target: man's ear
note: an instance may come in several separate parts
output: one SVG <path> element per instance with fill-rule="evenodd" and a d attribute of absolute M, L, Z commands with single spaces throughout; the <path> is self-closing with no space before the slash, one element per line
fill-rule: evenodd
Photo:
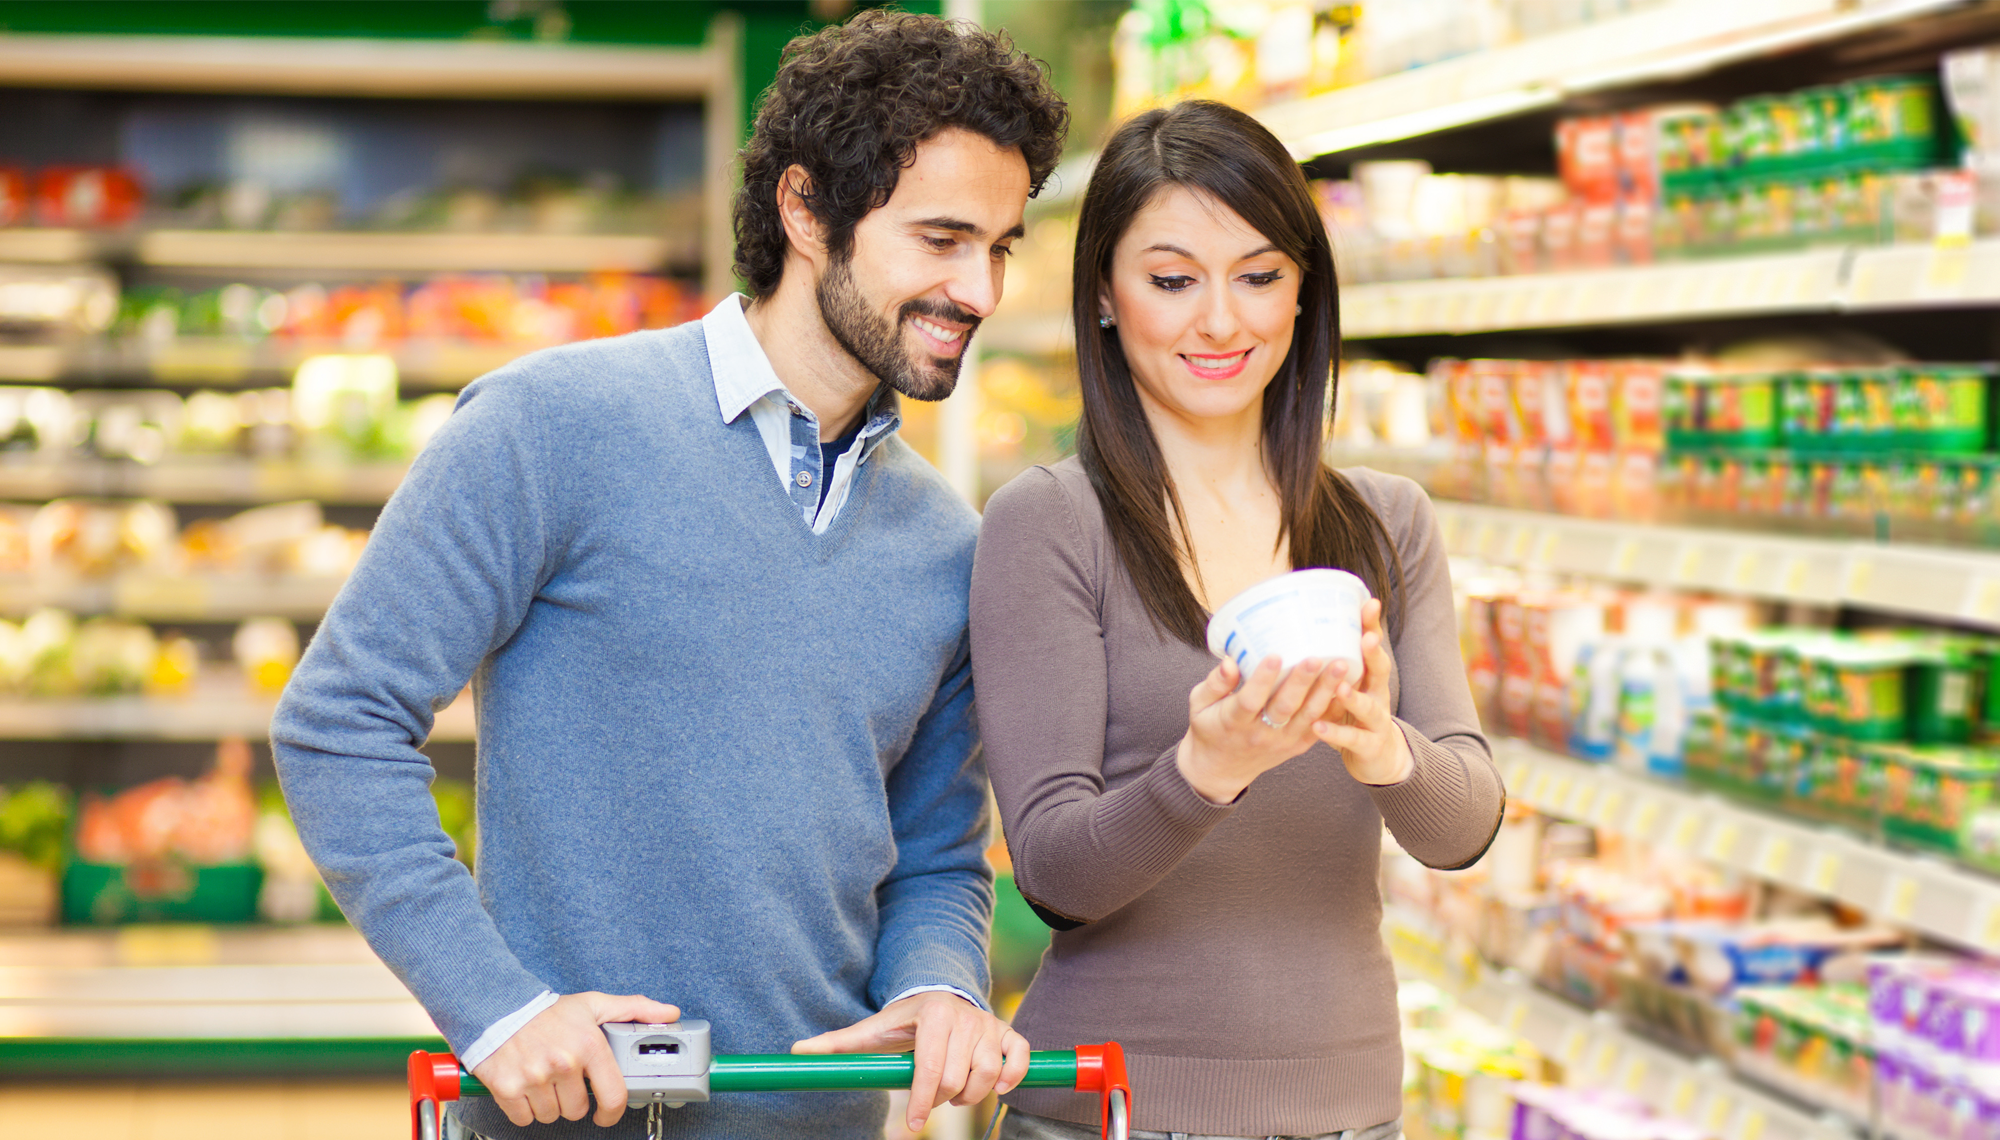
<path fill-rule="evenodd" d="M 811 192 L 811 179 L 802 166 L 795 164 L 787 168 L 777 187 L 777 203 L 780 217 L 792 249 L 816 265 L 824 258 L 826 249 L 823 224 L 808 205 L 806 198 Z"/>

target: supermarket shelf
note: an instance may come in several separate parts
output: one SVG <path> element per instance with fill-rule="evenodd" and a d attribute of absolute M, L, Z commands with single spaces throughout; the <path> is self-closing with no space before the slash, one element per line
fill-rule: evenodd
<path fill-rule="evenodd" d="M 1613 768 L 1579 762 L 1516 740 L 1498 740 L 1494 750 L 1511 798 L 1551 815 L 1581 821 L 1763 878 L 1842 901 L 1889 922 L 1953 944 L 2000 953 L 2000 883 L 1961 871 L 1936 858 L 1908 854 L 1868 844 L 1844 832 L 1785 819 Z"/>
<path fill-rule="evenodd" d="M 210 741 L 233 735 L 256 741 L 266 740 L 275 701 L 251 697 L 240 681 L 232 676 L 217 678 L 186 698 L 132 697 L 59 700 L 39 700 L 11 697 L 0 699 L 0 740 L 55 740 L 62 739 Z M 430 741 L 469 742 L 476 738 L 471 700 L 463 695 L 437 716 Z"/>
<path fill-rule="evenodd" d="M 1451 991 L 1465 1006 L 1513 1032 L 1590 1085 L 1619 1089 L 1639 1098 L 1663 1114 L 1698 1123 L 1717 1140 L 1851 1140 L 1852 1134 L 1833 1118 L 1817 1118 L 1734 1077 L 1720 1063 L 1692 1061 L 1626 1031 L 1611 1014 L 1586 1011 L 1546 992 L 1510 972 L 1485 976 L 1465 988 Z"/>
<path fill-rule="evenodd" d="M 1438 502 L 1437 511 L 1449 552 L 1510 565 L 1663 587 L 1704 590 L 1825 606 L 1848 605 L 2000 629 L 2000 553 L 1782 536 L 1585 519 L 1459 503 Z"/>
<path fill-rule="evenodd" d="M 185 337 L 161 343 L 90 341 L 72 344 L 0 345 L 0 382 L 235 387 L 288 385 L 299 363 L 311 355 L 354 351 L 341 343 L 273 339 L 255 342 L 225 338 Z M 384 349 L 397 361 L 399 381 L 405 389 L 457 390 L 476 378 L 542 346 L 521 344 L 411 340 Z"/>
<path fill-rule="evenodd" d="M 1857 3 L 1840 0 L 1675 0 L 1640 12 L 1421 67 L 1319 96 L 1263 109 L 1257 116 L 1302 160 L 1557 106 L 1571 95 L 1680 78 L 1730 64 L 1853 35 L 1929 12 L 1957 6 L 1957 0 L 1879 0 Z"/>
<path fill-rule="evenodd" d="M 0 228 L 0 263 L 73 263 L 95 261 L 128 244 L 120 234 L 65 228 Z"/>
<path fill-rule="evenodd" d="M 1987 305 L 2000 304 L 2000 240 L 1983 240 L 1956 247 L 1916 244 L 1859 250 L 1854 260 L 1846 290 L 1845 307 L 1856 310 Z"/>
<path fill-rule="evenodd" d="M 702 48 L 630 47 L 488 41 L 411 41 L 327 38 L 0 34 L 0 82 L 14 86 L 275 93 L 302 95 L 529 99 L 570 98 L 697 100 L 707 96 L 731 64 L 721 53 Z"/>
<path fill-rule="evenodd" d="M 151 466 L 115 461 L 11 462 L 0 456 L 0 500 L 37 501 L 70 496 L 150 498 L 179 503 L 248 503 L 307 499 L 336 504 L 377 504 L 385 502 L 409 469 L 406 463 L 303 464 L 228 458 L 173 457 Z"/>
<path fill-rule="evenodd" d="M 1601 270 L 1483 278 L 1447 279 L 1349 286 L 1341 289 L 1342 335 L 1353 338 L 1472 333 L 1513 329 L 1569 327 L 1836 310 L 1841 307 L 1850 251 L 1825 249 L 1751 257 L 1683 261 Z"/>
<path fill-rule="evenodd" d="M 136 259 L 144 265 L 178 268 L 317 270 L 364 270 L 392 272 L 510 271 L 536 272 L 651 271 L 666 267 L 671 246 L 666 238 L 649 235 L 624 235 L 156 230 L 139 235 L 135 249 Z"/>
<path fill-rule="evenodd" d="M 234 621 L 252 617 L 273 616 L 312 621 L 320 619 L 345 581 L 344 577 L 320 577 L 237 574 L 171 574 L 128 572 L 105 578 L 90 579 L 21 573 L 0 573 L 0 613 L 21 614 L 42 606 L 54 606 L 82 614 L 110 614 L 147 621 Z"/>

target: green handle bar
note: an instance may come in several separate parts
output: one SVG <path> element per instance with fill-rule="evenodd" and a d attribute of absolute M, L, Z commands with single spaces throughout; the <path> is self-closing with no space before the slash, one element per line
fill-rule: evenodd
<path fill-rule="evenodd" d="M 710 1087 L 713 1092 L 820 1091 L 864 1089 L 909 1089 L 914 1079 L 914 1060 L 912 1054 L 795 1055 L 779 1054 L 716 1056 L 711 1059 Z M 1072 1050 L 1030 1052 L 1028 1073 L 1019 1087 L 1074 1088 L 1077 1077 L 1077 1054 Z M 491 1095 L 469 1072 L 460 1071 L 459 1095 L 463 1097 Z"/>

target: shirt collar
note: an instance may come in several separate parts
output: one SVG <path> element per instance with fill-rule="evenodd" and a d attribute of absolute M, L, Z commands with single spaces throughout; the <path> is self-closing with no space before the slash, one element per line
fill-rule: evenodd
<path fill-rule="evenodd" d="M 701 319 L 720 411 L 725 423 L 732 423 L 754 404 L 772 393 L 786 391 L 749 326 L 742 309 L 742 295 L 733 292 Z"/>
<path fill-rule="evenodd" d="M 744 297 L 733 292 L 701 319 L 715 385 L 719 409 L 725 423 L 732 423 L 759 401 L 776 394 L 782 402 L 794 399 L 772 368 L 768 358 L 748 324 L 743 309 Z M 866 405 L 859 437 L 864 458 L 900 426 L 900 403 L 893 389 L 881 383 Z"/>

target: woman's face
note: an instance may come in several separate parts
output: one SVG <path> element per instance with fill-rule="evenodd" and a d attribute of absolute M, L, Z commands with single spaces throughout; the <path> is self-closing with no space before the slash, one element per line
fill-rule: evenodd
<path fill-rule="evenodd" d="M 1114 318 L 1119 342 L 1147 411 L 1196 421 L 1235 417 L 1259 408 L 1261 394 L 1290 350 L 1299 300 L 1302 269 L 1226 205 L 1182 187 L 1168 187 L 1137 213 L 1114 250 L 1099 313 Z"/>

